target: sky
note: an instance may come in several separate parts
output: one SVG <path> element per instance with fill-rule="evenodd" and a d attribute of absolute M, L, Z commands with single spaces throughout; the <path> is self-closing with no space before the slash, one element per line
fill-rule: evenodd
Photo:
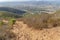
<path fill-rule="evenodd" d="M 0 2 L 6 2 L 9 1 L 7 2 L 14 1 L 60 1 L 58 0 L 0 0 Z"/>

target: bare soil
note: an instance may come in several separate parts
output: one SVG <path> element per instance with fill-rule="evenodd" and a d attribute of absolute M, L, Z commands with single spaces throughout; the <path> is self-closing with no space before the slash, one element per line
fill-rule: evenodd
<path fill-rule="evenodd" d="M 29 28 L 27 24 L 23 24 L 25 23 L 22 21 L 16 21 L 16 25 L 15 23 L 14 27 L 11 31 L 15 33 L 17 36 L 15 39 L 16 40 L 60 40 L 60 27 L 56 27 L 48 29 L 40 30 L 36 30 L 32 28 Z"/>

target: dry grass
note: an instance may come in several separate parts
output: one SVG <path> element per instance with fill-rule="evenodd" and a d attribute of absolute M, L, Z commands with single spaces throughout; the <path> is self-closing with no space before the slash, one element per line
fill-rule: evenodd
<path fill-rule="evenodd" d="M 29 27 L 31 27 L 35 29 L 41 29 L 54 27 L 60 26 L 60 17 L 59 19 L 60 16 L 58 16 L 59 14 L 60 13 L 56 14 L 57 13 L 53 14 L 43 13 L 39 14 L 28 14 L 24 16 L 22 20 L 23 20 L 25 24 L 29 25 Z"/>
<path fill-rule="evenodd" d="M 47 22 L 50 17 L 50 15 L 46 13 L 41 13 L 43 14 L 31 14 L 26 16 L 25 15 L 23 19 L 24 23 L 28 24 L 30 27 L 37 29 L 48 28 L 48 26 Z"/>

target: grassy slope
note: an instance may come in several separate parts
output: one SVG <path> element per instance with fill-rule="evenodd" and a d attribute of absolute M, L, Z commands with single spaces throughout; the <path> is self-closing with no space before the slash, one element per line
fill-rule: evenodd
<path fill-rule="evenodd" d="M 4 11 L 0 11 L 0 17 L 4 17 L 4 18 L 8 17 L 12 17 L 16 18 L 20 17 L 20 15 L 10 12 Z"/>

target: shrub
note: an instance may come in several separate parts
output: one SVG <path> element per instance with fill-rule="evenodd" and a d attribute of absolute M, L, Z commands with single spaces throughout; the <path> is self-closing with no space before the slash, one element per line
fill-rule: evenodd
<path fill-rule="evenodd" d="M 0 21 L 0 26 L 3 26 L 4 22 L 2 21 Z"/>
<path fill-rule="evenodd" d="M 10 19 L 9 23 L 12 25 L 15 24 L 16 20 L 14 19 Z"/>
<path fill-rule="evenodd" d="M 29 25 L 29 26 L 34 28 L 37 29 L 50 28 L 60 26 L 60 11 L 58 11 L 53 14 L 44 13 L 38 14 L 25 14 L 22 20 L 25 21 L 23 22 Z"/>
<path fill-rule="evenodd" d="M 48 21 L 48 25 L 52 27 L 55 27 L 60 26 L 60 19 L 56 19 L 52 18 L 51 20 L 51 17 Z"/>
<path fill-rule="evenodd" d="M 10 19 L 9 22 L 9 27 L 11 27 L 12 28 L 16 21 L 15 19 Z"/>
<path fill-rule="evenodd" d="M 50 15 L 46 13 L 41 13 L 43 14 L 30 14 L 29 16 L 29 13 L 26 17 L 26 14 L 23 19 L 24 23 L 28 24 L 30 28 L 31 27 L 35 29 L 39 29 L 48 28 L 47 21 L 49 19 Z"/>

